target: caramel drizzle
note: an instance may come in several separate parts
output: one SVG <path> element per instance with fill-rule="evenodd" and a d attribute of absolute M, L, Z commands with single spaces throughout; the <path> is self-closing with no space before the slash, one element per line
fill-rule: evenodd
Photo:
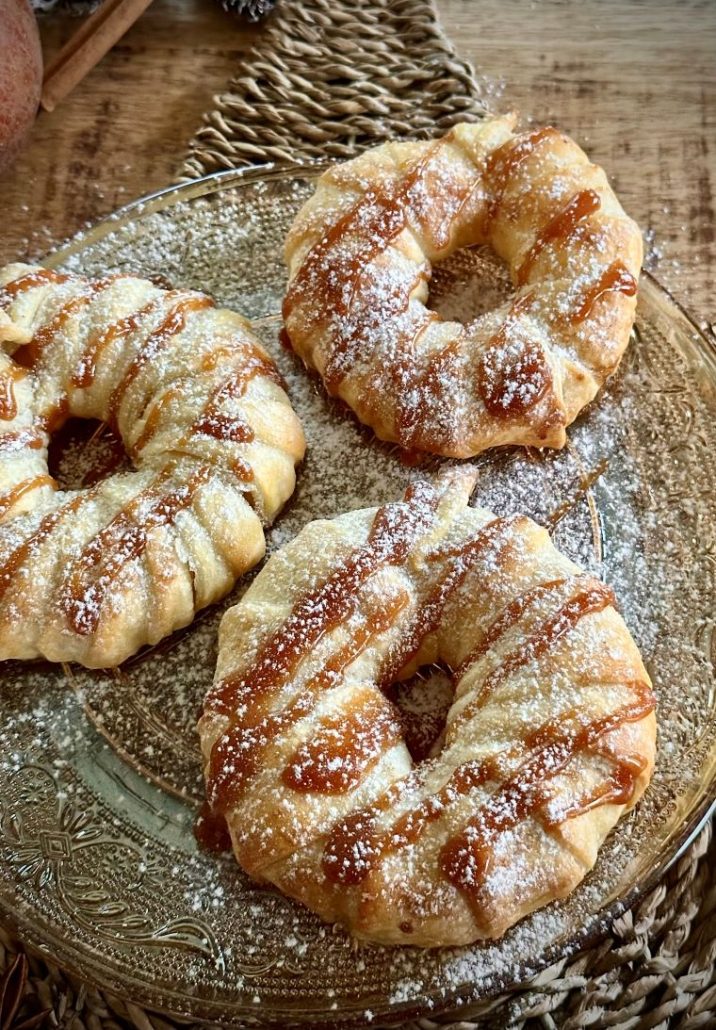
<path fill-rule="evenodd" d="M 266 694 L 253 695 L 249 686 L 240 694 L 241 716 L 240 720 L 233 714 L 230 724 L 211 752 L 207 787 L 207 794 L 213 806 L 227 812 L 240 801 L 246 788 L 259 769 L 270 745 L 300 720 L 310 715 L 322 693 L 343 683 L 345 670 L 366 648 L 370 643 L 391 626 L 408 601 L 408 594 L 400 594 L 395 598 L 381 603 L 349 639 L 304 686 L 298 696 L 282 709 L 274 712 L 267 712 L 268 698 Z"/>
<path fill-rule="evenodd" d="M 510 337 L 521 315 L 528 310 L 534 299 L 531 292 L 516 299 L 501 326 L 486 344 L 477 367 L 477 386 L 486 411 L 496 419 L 523 417 L 539 403 L 552 386 L 552 376 L 548 361 L 541 346 L 530 339 L 512 353 L 509 348 Z"/>
<path fill-rule="evenodd" d="M 9 453 L 21 450 L 26 447 L 37 450 L 42 448 L 45 441 L 43 430 L 31 429 L 26 429 L 0 435 L 0 453 Z"/>
<path fill-rule="evenodd" d="M 160 485 L 175 469 L 168 465 L 149 489 L 139 494 L 101 531 L 87 544 L 68 572 L 60 594 L 60 606 L 71 629 L 80 636 L 88 636 L 97 630 L 107 594 L 126 565 L 142 556 L 147 546 L 151 532 L 159 527 L 173 524 L 178 513 L 190 507 L 197 491 L 210 477 L 210 469 L 206 467 L 199 468 L 187 482 L 153 503 L 146 512 L 140 512 L 142 503 L 151 498 Z"/>
<path fill-rule="evenodd" d="M 549 244 L 569 240 L 583 221 L 601 207 L 600 195 L 590 188 L 574 195 L 568 202 L 544 227 L 523 260 L 516 274 L 517 286 L 524 286 L 537 259 Z"/>
<path fill-rule="evenodd" d="M 38 426 L 47 433 L 51 434 L 63 424 L 69 412 L 69 403 L 66 395 L 59 398 L 53 407 L 37 420 Z"/>
<path fill-rule="evenodd" d="M 603 271 L 598 279 L 585 293 L 579 305 L 569 317 L 570 324 L 579 324 L 585 321 L 591 313 L 596 302 L 606 294 L 613 292 L 617 292 L 629 297 L 635 296 L 637 291 L 637 281 L 635 277 L 621 261 L 616 260 Z"/>
<path fill-rule="evenodd" d="M 510 139 L 490 154 L 485 165 L 486 176 L 493 181 L 492 198 L 488 211 L 488 221 L 494 221 L 498 214 L 511 178 L 518 169 L 534 152 L 542 142 L 560 135 L 554 127 L 544 127 L 527 132 Z"/>
<path fill-rule="evenodd" d="M 478 889 L 487 870 L 488 853 L 498 834 L 512 828 L 529 815 L 535 816 L 550 800 L 549 793 L 534 789 L 561 771 L 578 753 L 591 751 L 602 736 L 628 722 L 635 722 L 647 716 L 655 708 L 655 699 L 648 683 L 630 683 L 637 695 L 636 700 L 611 714 L 588 724 L 564 729 L 563 721 L 551 721 L 529 734 L 513 747 L 511 755 L 515 757 L 525 750 L 534 752 L 494 793 L 463 831 L 444 844 L 440 858 L 441 870 L 448 880 L 464 890 Z M 377 819 L 394 805 L 401 793 L 412 786 L 421 776 L 415 771 L 405 780 L 395 782 L 369 806 L 351 814 L 335 824 L 327 839 L 322 860 L 322 870 L 327 880 L 347 886 L 361 884 L 387 854 L 416 844 L 428 826 L 440 819 L 447 807 L 476 788 L 501 780 L 501 766 L 510 755 L 503 753 L 480 762 L 471 761 L 458 766 L 442 788 L 405 813 L 386 829 L 377 829 Z M 636 781 L 646 764 L 637 756 L 620 756 L 607 782 L 559 813 L 543 816 L 548 829 L 603 804 L 628 804 L 634 792 Z M 483 868 L 471 866 L 469 873 L 461 862 L 464 851 L 474 860 L 476 848 L 481 848 L 485 859 Z M 481 838 L 478 831 L 489 821 L 484 813 L 496 813 L 493 837 Z M 515 806 L 514 800 L 529 796 L 530 806 Z"/>
<path fill-rule="evenodd" d="M 216 854 L 231 851 L 231 838 L 226 820 L 224 816 L 214 811 L 206 800 L 202 805 L 194 824 L 194 835 L 198 845 L 202 850 Z"/>
<path fill-rule="evenodd" d="M 441 149 L 453 138 L 449 134 L 428 148 L 404 179 L 370 189 L 313 245 L 289 287 L 282 309 L 284 321 L 288 321 L 296 305 L 312 292 L 319 292 L 320 310 L 342 318 L 350 311 L 361 276 L 377 254 L 383 252 L 407 225 L 409 196 Z M 331 352 L 323 376 L 328 391 L 334 394 L 347 373 L 351 355 L 362 337 L 363 327 L 358 324 L 333 335 Z M 425 273 L 421 269 L 414 277 L 397 285 L 381 306 L 380 318 L 386 322 L 407 310 L 410 295 Z M 330 271 L 330 252 L 351 232 L 355 233 L 355 247 L 350 255 L 338 260 L 338 270 Z M 411 332 L 415 340 L 436 316 L 432 313 L 421 312 Z M 457 197 L 463 204 L 474 189 L 474 182 Z M 445 236 L 445 225 L 438 232 L 438 237 Z"/>
<path fill-rule="evenodd" d="M 77 495 L 66 504 L 45 516 L 40 523 L 38 529 L 19 545 L 5 560 L 0 566 L 0 602 L 12 583 L 17 573 L 35 549 L 44 543 L 62 519 L 66 516 L 76 513 L 84 501 L 90 497 L 90 493 L 86 492 Z"/>
<path fill-rule="evenodd" d="M 0 375 L 0 421 L 11 421 L 17 416 L 18 410 L 17 400 L 14 387 L 16 382 L 25 377 L 26 373 L 24 370 L 16 367 L 10 367 Z"/>
<path fill-rule="evenodd" d="M 180 397 L 181 391 L 178 386 L 172 386 L 154 404 L 146 418 L 141 432 L 131 449 L 132 457 L 136 459 L 149 442 L 156 434 L 159 428 L 164 410 Z"/>
<path fill-rule="evenodd" d="M 241 367 L 233 371 L 226 381 L 220 385 L 210 398 L 207 406 L 193 426 L 190 432 L 212 436 L 216 439 L 237 442 L 251 442 L 255 437 L 254 431 L 248 422 L 241 418 L 228 416 L 219 411 L 221 404 L 229 398 L 236 400 L 245 395 L 252 380 L 260 376 L 266 377 L 283 388 L 284 381 L 273 362 L 253 345 L 248 345 L 244 361 Z"/>
<path fill-rule="evenodd" d="M 404 781 L 397 781 L 375 802 L 335 825 L 324 848 L 323 872 L 330 881 L 353 885 L 362 881 L 386 851 L 416 842 L 427 825 L 440 816 L 448 803 L 475 787 L 499 778 L 499 763 L 507 756 L 501 755 L 482 763 L 468 762 L 457 768 L 440 792 L 427 798 L 415 809 L 408 812 L 389 830 L 378 833 L 374 825 L 379 814 L 389 809 L 402 791 L 420 778 L 420 770 L 416 770 Z M 495 687 L 498 681 L 544 653 L 584 615 L 611 604 L 612 594 L 599 583 L 590 590 L 578 593 L 561 607 L 558 612 L 544 623 L 540 631 L 504 658 L 505 673 L 500 666 L 486 679 L 477 701 L 480 707 Z M 471 664 L 513 626 L 536 600 L 560 586 L 560 581 L 550 581 L 532 589 L 509 604 L 497 618 L 470 657 L 463 662 L 455 676 L 457 682 Z M 454 739 L 456 727 L 467 716 L 464 709 L 450 727 L 450 735 Z M 543 644 L 541 639 L 542 631 L 546 636 Z"/>
<path fill-rule="evenodd" d="M 440 402 L 444 379 L 449 377 L 459 357 L 459 351 L 462 335 L 428 357 L 425 367 L 421 370 L 411 356 L 407 361 L 396 358 L 387 370 L 391 383 L 391 396 L 396 405 L 395 426 L 397 442 L 406 449 L 423 448 L 430 450 L 437 440 L 446 446 L 453 436 L 449 427 L 437 425 L 435 419 L 426 420 L 426 412 L 440 412 L 443 408 Z M 417 323 L 411 347 L 437 317 L 432 311 Z"/>
<path fill-rule="evenodd" d="M 491 625 L 481 640 L 457 668 L 454 673 L 455 682 L 459 682 L 473 664 L 486 654 L 499 640 L 503 635 L 516 625 L 524 613 L 535 603 L 551 593 L 563 588 L 569 581 L 565 578 L 560 578 L 542 583 L 519 595 L 510 602 L 501 612 Z M 575 582 L 579 582 L 584 577 L 575 577 Z"/>
<path fill-rule="evenodd" d="M 20 347 L 14 352 L 13 360 L 24 367 L 31 369 L 36 367 L 46 348 L 53 343 L 68 321 L 91 303 L 98 293 L 105 289 L 115 281 L 117 277 L 110 277 L 100 280 L 83 282 L 83 292 L 69 298 L 58 310 L 49 321 L 38 328 L 30 342 Z"/>
<path fill-rule="evenodd" d="M 325 634 L 347 620 L 356 611 L 359 601 L 357 588 L 382 566 L 401 563 L 433 521 L 439 498 L 434 488 L 427 483 L 419 482 L 408 487 L 403 503 L 386 505 L 377 512 L 366 544 L 352 552 L 325 582 L 307 593 L 297 602 L 285 623 L 263 644 L 250 669 L 226 678 L 215 686 L 207 698 L 205 711 L 229 716 L 229 726 L 214 745 L 210 758 L 207 791 L 211 803 L 218 811 L 227 811 L 238 799 L 250 777 L 254 775 L 264 748 L 280 732 L 311 711 L 318 693 L 340 680 L 344 669 L 362 650 L 372 638 L 390 625 L 398 610 L 390 606 L 374 613 L 367 626 L 330 660 L 290 705 L 277 713 L 265 714 L 268 697 L 289 679 L 307 654 Z M 403 605 L 406 599 L 401 598 L 392 603 Z"/>
<path fill-rule="evenodd" d="M 285 384 L 280 374 L 271 360 L 251 343 L 243 345 L 243 365 L 232 372 L 212 393 L 202 411 L 178 445 L 179 449 L 187 446 L 191 437 L 196 434 L 208 435 L 218 440 L 240 443 L 253 441 L 255 435 L 253 429 L 244 419 L 225 415 L 219 411 L 221 404 L 228 398 L 238 399 L 245 394 L 252 379 L 262 375 L 283 388 Z M 131 450 L 134 456 L 138 455 L 158 431 L 164 411 L 181 393 L 180 386 L 174 386 L 167 391 L 154 406 L 147 417 L 141 433 Z M 235 474 L 244 481 L 252 481 L 253 469 L 239 457 L 231 464 Z M 221 359 L 233 353 L 224 349 L 209 354 L 202 364 L 203 371 L 212 371 Z"/>
<path fill-rule="evenodd" d="M 152 301 L 137 311 L 109 325 L 93 335 L 72 376 L 71 381 L 76 387 L 84 389 L 90 387 L 95 380 L 100 359 L 110 345 L 119 340 L 124 340 L 136 331 L 142 319 L 151 313 L 157 306 L 157 301 Z"/>
<path fill-rule="evenodd" d="M 289 678 L 312 647 L 327 633 L 343 622 L 357 609 L 359 587 L 383 565 L 401 564 L 419 538 L 432 524 L 439 497 L 434 487 L 423 481 L 412 484 L 408 489 L 403 502 L 388 504 L 378 510 L 366 544 L 352 552 L 327 579 L 300 599 L 284 624 L 262 646 L 250 671 L 227 677 L 214 686 L 207 698 L 205 710 L 229 716 L 247 694 L 255 698 L 269 693 Z"/>
<path fill-rule="evenodd" d="M 450 734 L 453 738 L 459 727 L 473 717 L 475 713 L 485 705 L 497 687 L 521 668 L 538 660 L 546 654 L 588 614 L 594 614 L 616 604 L 613 591 L 595 580 L 592 585 L 580 591 L 561 605 L 559 609 L 540 626 L 537 631 L 516 649 L 503 657 L 498 665 L 484 680 L 479 694 L 460 713 L 450 728 Z M 482 653 L 482 642 L 461 666 L 466 670 Z"/>
<path fill-rule="evenodd" d="M 118 412 L 128 389 L 148 363 L 177 335 L 183 331 L 187 322 L 187 316 L 191 313 L 214 306 L 213 299 L 203 295 L 192 295 L 181 299 L 172 307 L 157 327 L 146 337 L 140 350 L 129 365 L 123 377 L 111 394 L 109 402 L 109 420 L 116 425 Z"/>
<path fill-rule="evenodd" d="M 633 798 L 636 782 L 647 767 L 647 761 L 642 755 L 616 755 L 610 750 L 597 745 L 585 750 L 601 755 L 614 763 L 607 779 L 589 792 L 567 805 L 558 806 L 549 802 L 540 816 L 543 824 L 547 830 L 553 830 L 564 822 L 577 817 L 605 804 L 628 805 Z M 633 686 L 639 691 L 646 689 L 648 685 L 634 682 Z M 644 715 L 648 715 L 656 706 L 653 700 L 650 709 L 645 710 Z"/>
<path fill-rule="evenodd" d="M 305 298 L 312 285 L 318 280 L 324 291 L 322 299 L 327 309 L 345 315 L 353 298 L 359 273 L 376 254 L 386 247 L 405 228 L 405 213 L 395 205 L 401 191 L 393 183 L 391 187 L 370 189 L 342 216 L 330 228 L 312 247 L 290 285 L 282 306 L 282 317 L 287 321 L 298 303 Z M 362 234 L 356 252 L 348 261 L 345 275 L 328 278 L 327 273 L 327 260 L 331 251 L 350 231 L 360 229 Z"/>
<path fill-rule="evenodd" d="M 68 275 L 61 274 L 46 268 L 41 268 L 21 276 L 5 285 L 0 291 L 0 306 L 5 308 L 20 294 L 32 288 L 52 284 L 58 285 L 69 281 L 72 277 Z"/>
<path fill-rule="evenodd" d="M 0 420 L 7 421 L 13 420 L 17 415 L 18 408 L 17 401 L 14 390 L 14 377 L 6 373 L 0 377 Z"/>
<path fill-rule="evenodd" d="M 239 443 L 252 441 L 255 437 L 253 429 L 244 419 L 225 415 L 218 409 L 227 398 L 237 399 L 245 394 L 251 381 L 260 376 L 267 378 L 284 388 L 286 384 L 273 362 L 256 347 L 250 343 L 243 346 L 243 365 L 232 372 L 212 393 L 202 411 L 178 445 L 178 449 L 187 447 L 191 437 L 196 434 L 211 436 L 218 440 Z M 174 386 L 167 391 L 152 408 L 145 421 L 144 427 L 132 449 L 132 453 L 135 457 L 143 450 L 159 429 L 164 411 L 181 393 L 180 386 Z M 235 457 L 230 466 L 239 479 L 246 482 L 252 481 L 254 476 L 252 467 L 240 457 Z M 223 350 L 209 355 L 202 365 L 203 371 L 212 371 L 222 358 L 233 352 Z"/>
<path fill-rule="evenodd" d="M 511 532 L 519 522 L 524 521 L 524 516 L 511 516 L 492 520 L 476 535 L 458 548 L 428 556 L 430 560 L 450 558 L 450 565 L 414 617 L 412 625 L 397 648 L 389 656 L 381 672 L 381 689 L 386 689 L 395 679 L 403 668 L 415 657 L 424 639 L 438 627 L 446 606 L 453 595 L 461 586 L 478 561 L 483 560 L 490 550 L 496 550 L 496 563 L 509 545 Z"/>
<path fill-rule="evenodd" d="M 353 711 L 326 717 L 321 721 L 312 737 L 296 749 L 283 771 L 281 778 L 284 784 L 295 791 L 334 795 L 344 794 L 358 786 L 368 772 L 373 768 L 388 749 L 402 740 L 402 730 L 389 702 L 371 687 L 367 687 L 360 692 L 355 692 L 352 699 Z"/>
<path fill-rule="evenodd" d="M 199 418 L 192 427 L 192 433 L 209 436 L 220 441 L 239 443 L 251 442 L 254 438 L 254 432 L 250 425 L 244 420 L 221 413 L 215 413 L 209 412 Z"/>
<path fill-rule="evenodd" d="M 369 262 L 398 236 L 407 223 L 406 205 L 410 191 L 416 186 L 430 162 L 448 140 L 448 136 L 431 144 L 404 179 L 370 188 L 329 229 L 310 249 L 301 267 L 291 283 L 282 307 L 283 319 L 287 321 L 298 302 L 303 299 L 313 283 L 318 279 L 325 292 L 322 299 L 335 313 L 344 314 L 350 309 L 360 274 Z M 348 260 L 345 274 L 340 276 L 327 276 L 329 252 L 352 231 L 359 231 L 357 250 Z"/>
<path fill-rule="evenodd" d="M 525 745 L 532 753 L 527 761 L 495 791 L 462 831 L 445 844 L 440 854 L 440 868 L 446 879 L 465 894 L 474 906 L 480 906 L 495 842 L 525 819 L 535 815 L 550 799 L 545 786 L 579 754 L 589 752 L 604 735 L 627 723 L 638 722 L 652 712 L 655 706 L 654 694 L 646 683 L 636 683 L 634 700 L 616 711 L 586 724 L 577 723 L 566 727 L 558 721 L 549 722 L 526 738 Z M 638 777 L 645 765 L 634 756 L 618 759 L 617 768 L 604 788 L 575 803 L 560 822 L 606 803 L 627 804 L 632 798 Z"/>
<path fill-rule="evenodd" d="M 41 475 L 33 478 L 27 479 L 17 485 L 11 490 L 0 497 L 0 519 L 4 517 L 24 496 L 33 491 L 42 487 L 49 486 L 56 490 L 56 484 L 53 478 L 48 475 Z"/>
<path fill-rule="evenodd" d="M 234 457 L 229 463 L 229 467 L 238 480 L 247 483 L 252 483 L 255 477 L 252 465 L 246 460 L 240 457 Z"/>

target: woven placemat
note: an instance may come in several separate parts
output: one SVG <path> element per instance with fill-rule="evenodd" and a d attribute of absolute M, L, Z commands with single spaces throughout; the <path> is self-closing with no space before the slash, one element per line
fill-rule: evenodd
<path fill-rule="evenodd" d="M 458 121 L 482 119 L 488 111 L 476 77 L 441 33 L 430 0 L 280 0 L 278 8 L 265 24 L 260 43 L 242 63 L 227 91 L 219 96 L 192 141 L 179 178 L 192 178 L 225 168 L 305 157 L 343 157 L 388 138 L 440 135 Z M 559 1027 L 563 1030 L 655 1028 L 690 1030 L 716 1026 L 716 842 L 708 825 L 669 874 L 632 909 L 616 920 L 609 935 L 589 949 L 549 967 L 528 985 L 488 1002 L 467 1021 L 447 1023 L 454 1029 Z M 79 1030 L 168 1030 L 181 1024 L 89 987 L 36 954 L 28 955 L 27 981 L 14 1023 L 46 1009 L 41 1025 Z M 22 949 L 15 938 L 0 929 L 0 966 L 8 969 Z M 429 1030 L 446 1024 L 425 1018 L 403 1030 Z M 16 966 L 9 995 L 22 993 L 22 966 Z M 7 999 L 0 998 L 0 1028 L 7 1030 Z"/>

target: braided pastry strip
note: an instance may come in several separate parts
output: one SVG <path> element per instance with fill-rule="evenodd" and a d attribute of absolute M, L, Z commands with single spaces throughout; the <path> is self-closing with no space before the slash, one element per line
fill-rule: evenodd
<path fill-rule="evenodd" d="M 635 804 L 652 776 L 655 742 L 654 699 L 646 670 L 607 588 L 555 551 L 546 531 L 525 517 L 500 518 L 466 505 L 474 480 L 459 473 L 436 487 L 418 482 L 401 502 L 312 523 L 269 561 L 242 599 L 222 620 L 216 677 L 199 724 L 210 805 L 227 819 L 236 858 L 251 876 L 275 885 L 331 921 L 340 920 L 359 938 L 424 946 L 459 944 L 500 935 L 525 914 L 571 891 L 593 865 L 599 846 L 622 812 Z M 438 660 L 454 671 L 455 693 L 440 754 L 414 767 L 394 709 L 380 688 Z"/>
<path fill-rule="evenodd" d="M 191 290 L 162 290 L 147 280 L 125 275 L 92 280 L 35 266 L 11 265 L 0 270 L 0 524 L 0 658 L 74 660 L 91 667 L 115 666 L 144 644 L 152 644 L 192 619 L 196 611 L 221 597 L 264 554 L 263 524 L 270 522 L 295 488 L 294 466 L 304 452 L 303 432 L 285 394 L 279 374 L 241 315 L 215 307 L 211 298 Z M 106 421 L 117 431 L 136 470 L 114 476 L 79 492 L 58 490 L 47 469 L 48 436 L 70 415 Z"/>
<path fill-rule="evenodd" d="M 413 450 L 464 457 L 504 443 L 559 447 L 566 443 L 566 429 L 618 365 L 627 344 L 634 316 L 643 245 L 637 225 L 625 215 L 601 168 L 593 164 L 573 141 L 552 127 L 514 135 L 514 115 L 475 124 L 459 124 L 436 142 L 387 143 L 321 175 L 314 196 L 299 211 L 285 244 L 290 284 L 283 308 L 287 335 L 298 355 L 321 375 L 328 392 L 342 398 L 379 437 Z M 488 244 L 507 262 L 516 292 L 508 302 L 464 325 L 442 319 L 426 307 L 432 263 L 472 244 Z"/>

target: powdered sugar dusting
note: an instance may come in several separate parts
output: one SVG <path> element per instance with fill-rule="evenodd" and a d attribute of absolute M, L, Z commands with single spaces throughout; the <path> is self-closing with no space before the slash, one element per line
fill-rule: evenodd
<path fill-rule="evenodd" d="M 438 1010 L 476 997 L 539 968 L 548 948 L 577 945 L 594 912 L 640 879 L 661 848 L 680 798 L 698 793 L 701 767 L 712 741 L 714 622 L 713 406 L 697 351 L 650 294 L 644 298 L 640 340 L 630 350 L 621 372 L 570 430 L 570 447 L 559 453 L 503 449 L 478 459 L 477 502 L 501 515 L 524 511 L 541 521 L 561 512 L 554 537 L 559 549 L 614 587 L 623 614 L 643 652 L 659 696 L 659 758 L 653 785 L 635 813 L 624 819 L 603 850 L 595 871 L 567 902 L 551 906 L 517 925 L 500 942 L 468 948 L 425 953 L 409 948 L 362 948 L 297 905 L 251 885 L 232 861 L 196 853 L 191 833 L 194 800 L 202 793 L 194 720 L 212 676 L 220 611 L 237 600 L 246 582 L 225 603 L 149 654 L 127 663 L 116 676 L 72 671 L 90 720 L 56 669 L 7 669 L 1 781 L 6 806 L 26 811 L 30 767 L 39 764 L 53 775 L 53 785 L 37 789 L 35 814 L 22 831 L 28 844 L 57 827 L 57 798 L 85 814 L 111 848 L 140 846 L 148 872 L 140 875 L 133 897 L 157 930 L 170 918 L 192 918 L 195 946 L 184 949 L 118 945 L 87 929 L 77 947 L 88 947 L 107 966 L 155 989 L 159 981 L 175 983 L 187 1011 L 213 1003 L 217 1012 L 276 1014 L 280 1021 L 299 1009 L 318 1023 L 340 1012 L 379 1022 L 388 1008 Z M 287 378 L 289 395 L 306 428 L 310 447 L 294 497 L 268 537 L 271 551 L 288 541 L 309 521 L 396 499 L 415 474 L 433 475 L 439 463 L 429 462 L 415 472 L 324 396 L 323 390 L 278 343 L 278 309 L 286 278 L 281 261 L 282 239 L 295 211 L 311 191 L 310 183 L 280 180 L 173 206 L 170 213 L 145 216 L 92 243 L 69 262 L 84 271 L 131 270 L 144 274 L 159 272 L 175 285 L 207 290 L 250 317 Z M 455 314 L 479 312 L 479 294 L 499 283 L 501 271 L 482 254 L 469 252 L 442 296 L 434 283 L 433 304 L 438 308 L 456 291 Z M 38 921 L 38 895 L 29 877 L 22 880 L 13 841 L 4 835 L 3 892 L 17 891 L 23 909 Z M 113 885 L 119 895 L 137 868 L 126 858 Z M 585 478 L 607 463 L 590 494 L 582 495 Z M 57 920 L 64 918 L 52 892 L 42 894 Z M 218 964 L 206 942 L 209 930 L 222 957 Z"/>

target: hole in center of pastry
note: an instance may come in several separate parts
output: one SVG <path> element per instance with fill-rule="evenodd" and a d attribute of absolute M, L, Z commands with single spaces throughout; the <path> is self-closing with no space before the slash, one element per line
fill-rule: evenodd
<path fill-rule="evenodd" d="M 74 490 L 89 487 L 117 472 L 127 470 L 132 467 L 121 442 L 107 424 L 96 420 L 70 418 L 51 436 L 48 454 L 49 471 L 61 490 Z"/>
<path fill-rule="evenodd" d="M 461 249 L 441 262 L 433 264 L 429 290 L 428 309 L 435 311 L 443 320 L 456 321 L 465 324 L 503 304 L 514 292 L 507 265 L 489 247 L 481 246 Z"/>
<path fill-rule="evenodd" d="M 446 669 L 440 666 L 431 666 L 421 669 L 409 679 L 393 683 L 387 690 L 387 694 L 397 709 L 403 730 L 404 740 L 414 762 L 418 763 L 435 754 L 440 749 L 447 716 L 454 697 L 454 686 L 452 678 Z"/>

